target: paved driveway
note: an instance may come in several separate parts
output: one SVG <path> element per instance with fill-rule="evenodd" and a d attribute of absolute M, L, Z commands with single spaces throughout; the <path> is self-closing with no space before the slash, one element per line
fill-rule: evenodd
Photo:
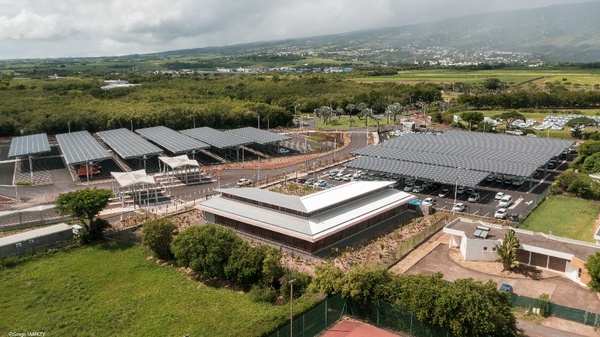
<path fill-rule="evenodd" d="M 575 307 L 592 312 L 600 313 L 600 299 L 598 295 L 577 284 L 565 277 L 557 274 L 552 277 L 535 280 L 530 278 L 513 278 L 495 275 L 490 275 L 464 267 L 452 259 L 449 255 L 449 248 L 442 238 L 439 244 L 426 255 L 412 266 L 406 270 L 406 273 L 413 274 L 423 273 L 428 274 L 438 272 L 444 273 L 444 279 L 451 281 L 462 278 L 472 278 L 476 280 L 486 282 L 490 279 L 499 284 L 505 283 L 512 285 L 515 293 L 519 295 L 534 298 L 538 298 L 541 294 L 545 293 L 550 295 L 550 300 L 555 303 L 571 307 Z"/>

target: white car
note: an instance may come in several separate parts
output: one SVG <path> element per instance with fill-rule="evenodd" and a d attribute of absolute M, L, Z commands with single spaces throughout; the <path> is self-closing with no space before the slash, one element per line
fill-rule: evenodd
<path fill-rule="evenodd" d="M 279 148 L 278 152 L 280 153 L 278 154 L 285 154 L 289 153 L 289 150 L 285 148 Z"/>
<path fill-rule="evenodd" d="M 425 198 L 422 203 L 423 206 L 434 206 L 436 204 L 436 200 L 430 197 L 426 198 Z"/>
<path fill-rule="evenodd" d="M 419 193 L 424 191 L 425 190 L 425 186 L 423 185 L 416 185 L 412 190 L 413 193 Z"/>
<path fill-rule="evenodd" d="M 505 208 L 501 208 L 497 210 L 494 215 L 494 218 L 501 219 L 505 219 L 507 216 L 507 209 Z"/>
<path fill-rule="evenodd" d="M 463 203 L 456 203 L 458 204 L 454 204 L 452 211 L 455 212 L 462 212 L 466 209 L 466 205 Z"/>
<path fill-rule="evenodd" d="M 509 207 L 512 203 L 512 197 L 509 195 L 504 195 L 500 201 L 499 206 L 503 208 L 505 208 Z"/>
<path fill-rule="evenodd" d="M 479 201 L 480 199 L 480 194 L 478 193 L 474 193 L 470 195 L 468 199 L 468 202 L 472 202 L 474 203 Z"/>
<path fill-rule="evenodd" d="M 495 195 L 495 199 L 497 200 L 501 200 L 502 198 L 505 194 L 504 192 L 499 192 Z"/>
<path fill-rule="evenodd" d="M 465 191 L 465 187 L 463 186 L 458 186 L 456 190 L 456 193 L 460 195 L 462 195 Z"/>
<path fill-rule="evenodd" d="M 252 180 L 244 178 L 242 178 L 238 180 L 237 185 L 239 187 L 249 186 L 253 184 Z"/>

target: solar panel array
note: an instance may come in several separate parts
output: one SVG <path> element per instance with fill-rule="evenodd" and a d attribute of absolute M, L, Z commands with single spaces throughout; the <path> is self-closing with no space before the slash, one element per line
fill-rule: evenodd
<path fill-rule="evenodd" d="M 31 156 L 52 151 L 51 150 L 46 132 L 45 133 L 37 134 L 18 137 L 13 138 L 11 144 L 9 151 L 9 158 L 25 156 Z"/>
<path fill-rule="evenodd" d="M 171 129 L 164 126 L 157 126 L 141 129 L 137 129 L 136 132 L 169 151 L 174 154 L 187 153 L 197 150 L 210 148 L 210 145 Z"/>
<path fill-rule="evenodd" d="M 223 149 L 235 147 L 252 143 L 252 141 L 248 139 L 229 132 L 225 132 L 208 127 L 201 127 L 192 129 L 182 130 L 181 132 L 191 137 L 211 145 L 212 146 L 219 149 Z"/>
<path fill-rule="evenodd" d="M 490 174 L 488 172 L 446 167 L 428 164 L 372 157 L 360 157 L 344 164 L 348 167 L 363 170 L 376 171 L 393 174 L 405 177 L 410 177 L 452 185 L 456 184 L 468 186 L 476 186 Z"/>
<path fill-rule="evenodd" d="M 111 158 L 111 156 L 92 136 L 88 131 L 80 131 L 79 132 L 65 133 L 56 135 L 60 148 L 62 151 L 67 165 L 95 162 Z"/>
<path fill-rule="evenodd" d="M 252 127 L 247 127 L 225 131 L 225 133 L 231 133 L 244 138 L 252 141 L 261 145 L 264 145 L 272 143 L 276 143 L 282 141 L 290 140 L 291 137 L 278 134 L 273 132 L 262 130 Z"/>
<path fill-rule="evenodd" d="M 154 155 L 162 152 L 162 150 L 156 146 L 138 136 L 126 128 L 119 129 L 97 132 L 97 135 L 123 159 L 139 158 L 141 157 Z"/>
<path fill-rule="evenodd" d="M 452 168 L 462 168 L 492 173 L 519 176 L 530 176 L 539 166 L 543 165 L 554 156 L 558 156 L 566 148 L 572 145 L 572 141 L 476 133 L 451 131 L 435 135 L 431 134 L 408 134 L 383 143 L 378 145 L 361 149 L 353 153 L 359 155 L 436 165 Z"/>

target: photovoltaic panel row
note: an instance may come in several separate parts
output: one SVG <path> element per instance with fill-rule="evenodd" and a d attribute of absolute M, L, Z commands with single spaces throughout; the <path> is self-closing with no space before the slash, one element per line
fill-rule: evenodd
<path fill-rule="evenodd" d="M 197 150 L 210 148 L 210 145 L 171 129 L 164 126 L 156 126 L 158 127 L 153 127 L 138 129 L 135 131 L 138 133 L 174 154 L 189 153 Z"/>
<path fill-rule="evenodd" d="M 514 153 L 531 153 L 533 152 L 549 156 L 557 156 L 565 149 L 572 145 L 572 141 L 542 138 L 537 138 L 507 135 L 490 134 L 475 132 L 453 131 L 447 131 L 436 135 L 415 133 L 405 135 L 384 143 L 384 146 L 399 148 L 413 148 L 417 147 L 432 148 L 442 145 L 453 148 L 480 148 L 490 150 L 495 150 Z"/>
<path fill-rule="evenodd" d="M 144 156 L 149 156 L 163 152 L 160 148 L 143 139 L 126 128 L 97 132 L 97 135 L 123 159 L 140 158 Z"/>
<path fill-rule="evenodd" d="M 51 151 L 47 135 L 46 133 L 36 134 L 12 138 L 11 145 L 9 151 L 8 157 L 11 158 L 25 156 L 31 156 L 44 153 Z"/>
<path fill-rule="evenodd" d="M 67 165 L 79 164 L 83 163 L 96 162 L 111 158 L 111 156 L 92 136 L 88 131 L 80 131 L 79 132 L 65 133 L 56 135 L 60 148 L 63 153 Z"/>
<path fill-rule="evenodd" d="M 475 186 L 485 179 L 489 173 L 480 171 L 443 167 L 432 165 L 379 158 L 369 157 L 360 157 L 346 163 L 345 166 L 356 169 L 375 171 L 399 175 L 405 177 L 415 177 L 419 179 L 429 180 L 452 185 L 456 184 L 467 186 Z"/>
<path fill-rule="evenodd" d="M 453 168 L 459 167 L 468 169 L 501 174 L 520 176 L 529 176 L 540 166 L 548 161 L 549 157 L 533 154 L 529 157 L 537 157 L 537 161 L 527 158 L 519 162 L 518 158 L 514 158 L 503 153 L 499 153 L 498 157 L 494 158 L 490 158 L 483 154 L 471 153 L 469 150 L 462 154 L 456 153 L 446 153 L 424 152 L 414 150 L 398 149 L 376 146 L 373 146 L 357 150 L 353 153 L 364 156 L 384 158 L 435 165 Z M 497 158 L 503 155 L 506 157 Z"/>
<path fill-rule="evenodd" d="M 273 132 L 262 130 L 252 127 L 247 127 L 225 131 L 225 133 L 232 133 L 236 135 L 252 141 L 261 145 L 269 144 L 284 141 L 291 139 L 291 137 L 278 134 Z"/>
<path fill-rule="evenodd" d="M 192 129 L 182 130 L 181 132 L 186 135 L 201 141 L 219 149 L 223 149 L 237 147 L 242 145 L 246 145 L 252 143 L 252 141 L 248 139 L 239 136 L 233 133 L 225 132 L 208 127 L 201 127 Z"/>

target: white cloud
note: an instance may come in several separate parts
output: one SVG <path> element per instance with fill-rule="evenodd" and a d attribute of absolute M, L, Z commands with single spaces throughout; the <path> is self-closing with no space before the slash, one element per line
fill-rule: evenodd
<path fill-rule="evenodd" d="M 364 29 L 410 24 L 484 12 L 543 6 L 559 3 L 581 2 L 586 0 L 452 0 L 423 0 L 419 1 L 399 0 L 298 0 L 294 1 L 274 0 L 253 1 L 249 0 L 103 0 L 64 0 L 58 1 L 36 0 L 1 0 L 0 8 L 0 47 L 0 58 L 40 57 L 61 55 L 66 56 L 118 55 L 251 42 L 339 33 Z"/>

